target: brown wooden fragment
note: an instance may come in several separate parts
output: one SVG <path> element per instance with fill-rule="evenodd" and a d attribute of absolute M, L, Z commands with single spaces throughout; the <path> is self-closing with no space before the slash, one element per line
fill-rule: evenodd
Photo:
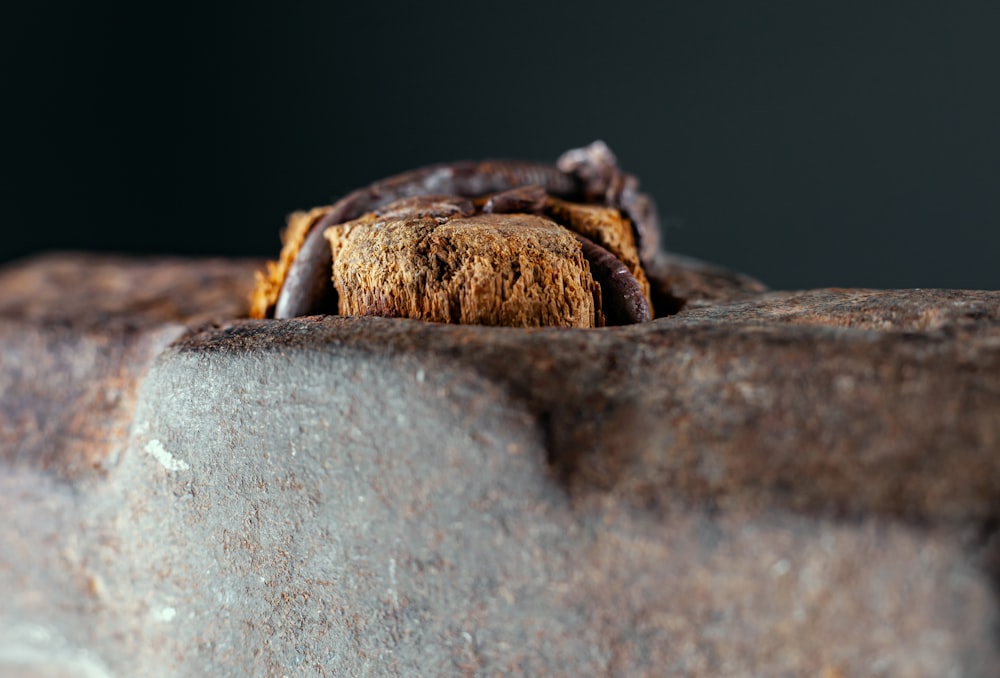
<path fill-rule="evenodd" d="M 552 198 L 547 202 L 546 213 L 559 223 L 602 246 L 613 254 L 624 264 L 639 283 L 647 299 L 651 302 L 649 282 L 643 269 L 635 242 L 631 223 L 616 210 L 597 205 L 588 205 L 572 203 Z"/>
<path fill-rule="evenodd" d="M 590 274 L 578 243 L 571 233 L 545 218 L 532 215 L 485 214 L 455 218 L 427 216 L 415 218 L 408 211 L 397 217 L 374 215 L 326 229 L 333 251 L 333 276 L 341 315 L 371 315 L 408 318 L 438 322 L 523 327 L 542 326 L 591 327 L 603 324 L 599 306 L 600 291 Z"/>

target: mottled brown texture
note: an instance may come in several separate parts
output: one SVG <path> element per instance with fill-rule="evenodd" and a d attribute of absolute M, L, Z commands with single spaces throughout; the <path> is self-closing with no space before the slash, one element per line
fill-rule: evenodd
<path fill-rule="evenodd" d="M 528 185 L 470 200 L 459 195 L 420 194 L 393 201 L 350 221 L 336 222 L 337 208 L 325 207 L 291 216 L 278 262 L 268 262 L 266 272 L 258 272 L 249 313 L 251 318 L 286 317 L 281 305 L 299 306 L 299 299 L 325 299 L 309 308 L 310 314 L 327 313 L 397 317 L 447 323 L 521 327 L 558 326 L 589 328 L 645 322 L 653 317 L 651 289 L 636 247 L 632 223 L 617 209 L 599 205 L 575 203 L 549 196 L 541 186 Z M 315 244 L 306 246 L 309 232 L 329 222 L 322 230 L 330 246 L 330 253 L 319 253 Z M 331 259 L 331 282 L 323 279 L 327 258 Z M 302 256 L 311 261 L 306 267 L 294 263 Z M 576 234 L 583 248 L 575 244 L 566 229 Z M 313 276 L 313 284 L 297 278 L 302 276 Z"/>
<path fill-rule="evenodd" d="M 58 475 L 71 477 L 108 467 L 124 449 L 142 375 L 159 352 L 191 326 L 245 314 L 256 262 L 227 260 L 148 259 L 76 254 L 53 254 L 18 262 L 0 270 L 0 426 L 0 463 L 48 469 Z"/>
<path fill-rule="evenodd" d="M 98 331 L 156 328 L 172 324 L 189 327 L 206 321 L 246 316 L 249 293 L 253 285 L 255 260 L 142 257 L 76 253 L 51 253 L 15 262 L 0 268 L 0 317 L 6 323 L 32 324 L 39 327 L 62 326 L 75 330 Z"/>
<path fill-rule="evenodd" d="M 600 206 L 576 204 L 551 198 L 546 205 L 546 213 L 557 222 L 587 238 L 606 249 L 622 262 L 639 283 L 644 295 L 648 298 L 650 293 L 649 283 L 639 259 L 639 255 L 633 235 L 631 223 L 620 215 L 618 211 Z"/>
<path fill-rule="evenodd" d="M 252 281 L 253 262 L 145 260 L 59 256 L 0 270 L 5 297 L 0 303 L 0 517 L 0 674 L 56 665 L 93 676 L 530 675 L 577 676 L 1000 676 L 997 583 L 1000 555 L 1000 292 L 923 290 L 767 292 L 758 282 L 690 260 L 661 256 L 651 270 L 652 293 L 680 313 L 628 328 L 526 329 L 431 324 L 404 319 L 324 317 L 271 321 L 237 319 Z M 93 395 L 115 384 L 128 394 L 107 411 L 94 406 Z M 37 435 L 23 422 L 64 422 Z M 85 432 L 105 420 L 103 439 Z"/>
<path fill-rule="evenodd" d="M 329 207 L 317 208 L 308 214 L 320 217 L 307 221 L 302 214 L 293 215 L 278 262 L 269 263 L 266 270 L 259 275 L 250 314 L 254 318 L 287 318 L 335 312 L 338 306 L 337 294 L 330 281 L 331 255 L 324 240 L 326 231 L 333 226 L 357 219 L 368 213 L 379 213 L 391 205 L 432 196 L 474 201 L 488 213 L 509 212 L 518 207 L 534 214 L 547 202 L 546 197 L 601 206 L 614 214 L 630 233 L 631 248 L 643 263 L 652 263 L 658 250 L 659 228 L 655 205 L 650 197 L 639 192 L 638 179 L 621 171 L 614 155 L 602 141 L 596 141 L 588 146 L 563 153 L 555 166 L 530 161 L 506 160 L 467 161 L 424 167 L 380 180 L 350 193 Z M 640 271 L 634 273 L 648 297 L 648 290 Z M 604 246 L 598 234 L 582 233 Z M 627 260 L 626 265 L 631 271 L 635 266 Z M 616 243 L 607 248 L 614 252 Z"/>
<path fill-rule="evenodd" d="M 326 229 L 333 255 L 333 279 L 338 298 L 338 311 L 342 316 L 370 315 L 452 323 L 526 327 L 541 326 L 592 327 L 604 325 L 600 307 L 601 291 L 591 276 L 579 244 L 570 232 L 542 216 L 489 214 L 444 216 L 417 216 L 409 209 L 396 215 L 371 215 Z"/>
<path fill-rule="evenodd" d="M 547 458 L 570 485 L 620 491 L 624 500 L 659 503 L 682 497 L 689 501 L 757 507 L 776 506 L 857 516 L 870 512 L 914 519 L 937 517 L 985 520 L 996 514 L 1000 491 L 1000 292 L 818 290 L 768 293 L 759 300 L 704 306 L 646 324 L 590 332 L 549 330 L 526 333 L 349 318 L 295 321 L 291 328 L 274 324 L 241 324 L 182 341 L 180 347 L 245 350 L 260 343 L 292 351 L 335 342 L 341 351 L 410 356 L 461 366 L 514 394 L 544 430 Z M 845 328 L 857 312 L 866 328 Z M 823 309 L 821 324 L 809 309 Z M 914 320 L 930 331 L 914 332 Z M 880 305 L 886 313 L 870 315 Z"/>

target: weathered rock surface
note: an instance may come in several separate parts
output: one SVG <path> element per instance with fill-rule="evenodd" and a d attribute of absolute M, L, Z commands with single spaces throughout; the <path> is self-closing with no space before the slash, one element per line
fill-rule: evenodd
<path fill-rule="evenodd" d="M 281 321 L 241 321 L 254 262 L 146 260 L 66 255 L 33 259 L 0 273 L 0 591 L 0 675 L 385 675 L 1000 676 L 1000 618 L 996 586 L 1000 560 L 1000 292 L 828 290 L 769 293 L 753 281 L 683 259 L 664 259 L 654 278 L 656 306 L 679 313 L 639 326 L 594 330 L 459 327 L 400 320 L 320 317 Z"/>

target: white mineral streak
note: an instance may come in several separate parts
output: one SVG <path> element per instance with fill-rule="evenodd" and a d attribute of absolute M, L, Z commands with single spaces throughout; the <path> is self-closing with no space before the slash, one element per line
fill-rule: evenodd
<path fill-rule="evenodd" d="M 166 622 L 171 622 L 176 616 L 177 612 L 175 608 L 171 607 L 164 607 L 153 611 L 153 616 L 157 621 Z"/>
<path fill-rule="evenodd" d="M 148 441 L 144 450 L 160 463 L 163 467 L 169 471 L 175 471 L 186 470 L 190 468 L 188 463 L 180 459 L 176 458 L 164 448 L 160 441 L 156 439 Z"/>

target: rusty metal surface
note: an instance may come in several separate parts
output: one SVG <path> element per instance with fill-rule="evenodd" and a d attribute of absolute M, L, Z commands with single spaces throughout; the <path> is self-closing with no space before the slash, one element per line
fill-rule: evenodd
<path fill-rule="evenodd" d="M 680 313 L 639 326 L 598 330 L 528 330 L 434 325 L 402 320 L 320 317 L 281 321 L 242 321 L 233 292 L 249 288 L 249 262 L 171 262 L 158 296 L 137 284 L 149 263 L 106 259 L 108 276 L 125 271 L 117 308 L 105 292 L 106 318 L 99 324 L 85 308 L 87 276 L 78 271 L 73 300 L 59 301 L 65 281 L 50 285 L 48 312 L 35 310 L 29 298 L 52 264 L 71 273 L 73 257 L 31 262 L 16 270 L 26 297 L 0 305 L 2 358 L 0 409 L 0 588 L 10 593 L 0 613 L 0 673 L 48 655 L 85 675 L 654 675 L 998 676 L 996 520 L 1000 501 L 1000 293 L 926 290 L 767 292 L 756 282 L 681 259 L 661 260 Z M 118 378 L 131 395 L 109 410 L 95 409 L 90 397 Z M 33 436 L 23 423 L 33 407 L 62 423 Z M 77 435 L 102 420 L 107 437 Z M 18 405 L 36 381 L 41 395 Z"/>

